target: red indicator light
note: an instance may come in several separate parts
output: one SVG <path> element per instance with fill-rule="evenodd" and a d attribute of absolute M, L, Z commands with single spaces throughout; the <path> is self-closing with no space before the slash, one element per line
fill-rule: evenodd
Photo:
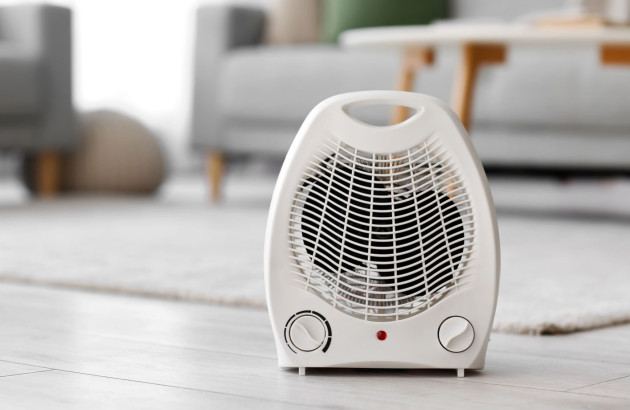
<path fill-rule="evenodd" d="M 381 341 L 385 340 L 387 338 L 387 334 L 386 332 L 381 330 L 376 333 L 377 339 Z"/>

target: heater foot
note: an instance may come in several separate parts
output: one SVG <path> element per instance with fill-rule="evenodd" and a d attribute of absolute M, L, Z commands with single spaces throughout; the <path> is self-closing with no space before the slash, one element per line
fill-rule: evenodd
<path fill-rule="evenodd" d="M 305 376 L 305 372 L 306 368 L 304 367 L 299 367 L 298 370 L 299 376 Z"/>
<path fill-rule="evenodd" d="M 465 375 L 465 369 L 461 368 L 457 369 L 457 377 L 459 378 L 463 378 Z"/>

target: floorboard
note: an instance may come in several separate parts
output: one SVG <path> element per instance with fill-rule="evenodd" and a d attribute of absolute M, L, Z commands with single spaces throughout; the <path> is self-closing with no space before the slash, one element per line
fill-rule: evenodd
<path fill-rule="evenodd" d="M 47 371 L 51 369 L 39 367 L 20 364 L 16 363 L 6 362 L 0 362 L 0 377 L 5 377 L 9 376 L 20 375 L 38 372 Z"/>
<path fill-rule="evenodd" d="M 269 401 L 261 403 L 260 399 L 165 386 L 112 378 L 58 371 L 50 371 L 43 373 L 37 373 L 26 376 L 9 378 L 0 381 L 0 396 L 3 408 L 54 409 L 122 409 L 129 408 L 153 410 L 166 409 L 200 409 L 234 407 L 245 409 L 257 409 L 261 407 L 281 408 L 286 407 L 286 403 Z M 313 406 L 302 406 L 307 409 Z"/>
<path fill-rule="evenodd" d="M 259 310 L 231 308 L 200 304 L 7 284 L 0 285 L 0 373 L 41 372 L 0 378 L 0 397 L 8 403 L 16 403 L 25 408 L 38 408 L 47 403 L 84 409 L 102 397 L 112 401 L 109 407 L 154 408 L 193 408 L 212 405 L 235 408 L 312 406 L 316 407 L 363 408 L 463 405 L 470 408 L 573 408 L 578 407 L 629 408 L 630 398 L 626 393 L 630 374 L 630 352 L 627 346 L 630 326 L 622 326 L 563 336 L 533 336 L 493 334 L 485 370 L 468 374 L 465 379 L 456 379 L 452 371 L 437 371 L 309 369 L 307 377 L 298 377 L 296 371 L 277 368 L 272 337 L 266 312 Z M 73 394 L 76 389 L 93 393 Z"/>
<path fill-rule="evenodd" d="M 582 393 L 612 397 L 622 398 L 630 400 L 630 376 L 626 376 L 610 381 L 574 389 L 573 392 Z"/>

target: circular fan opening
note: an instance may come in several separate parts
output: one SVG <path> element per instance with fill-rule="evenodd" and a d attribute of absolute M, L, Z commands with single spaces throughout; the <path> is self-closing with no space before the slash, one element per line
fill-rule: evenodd
<path fill-rule="evenodd" d="M 464 221 L 449 192 L 435 188 L 434 178 L 442 172 L 430 163 L 412 171 L 408 163 L 396 164 L 392 161 L 373 159 L 359 164 L 345 162 L 341 156 L 332 155 L 319 166 L 320 171 L 310 176 L 301 187 L 303 198 L 301 223 L 302 239 L 312 263 L 324 278 L 336 301 L 340 304 L 356 308 L 364 306 L 366 311 L 381 314 L 399 306 L 407 306 L 452 284 L 464 251 Z"/>

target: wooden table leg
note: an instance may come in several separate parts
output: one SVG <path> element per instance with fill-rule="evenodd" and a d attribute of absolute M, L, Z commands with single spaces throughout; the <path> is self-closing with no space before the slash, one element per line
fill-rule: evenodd
<path fill-rule="evenodd" d="M 602 64 L 607 65 L 630 65 L 630 45 L 613 45 L 605 44 L 601 46 L 600 53 L 600 60 Z"/>
<path fill-rule="evenodd" d="M 221 198 L 221 192 L 225 163 L 225 159 L 223 153 L 216 151 L 211 151 L 207 153 L 206 162 L 206 171 L 209 187 L 211 202 L 218 202 Z"/>
<path fill-rule="evenodd" d="M 400 91 L 413 91 L 414 81 L 418 70 L 422 67 L 431 65 L 434 60 L 434 52 L 432 48 L 409 48 L 404 51 L 402 60 L 396 83 L 396 89 Z M 392 124 L 396 124 L 402 122 L 408 118 L 408 108 L 403 106 L 395 106 L 392 117 Z"/>
<path fill-rule="evenodd" d="M 506 50 L 504 45 L 490 45 L 466 44 L 462 46 L 462 54 L 454 88 L 453 105 L 453 109 L 458 115 L 462 123 L 468 131 L 470 128 L 472 107 L 476 77 L 479 66 L 486 64 L 497 64 L 505 62 L 506 58 Z"/>
<path fill-rule="evenodd" d="M 59 152 L 48 151 L 37 154 L 35 162 L 35 173 L 36 193 L 41 197 L 54 197 L 58 193 L 60 185 L 60 172 L 61 162 Z"/>

